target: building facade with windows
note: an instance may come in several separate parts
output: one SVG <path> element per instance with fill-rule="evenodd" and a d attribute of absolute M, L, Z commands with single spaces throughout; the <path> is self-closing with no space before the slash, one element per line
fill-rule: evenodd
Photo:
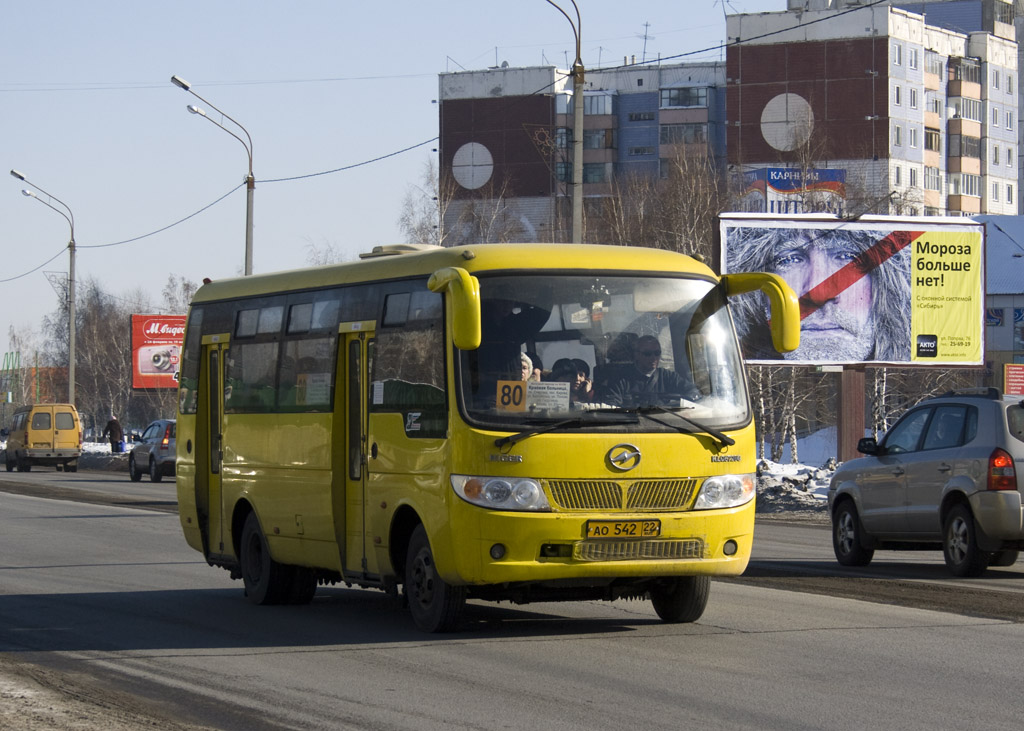
<path fill-rule="evenodd" d="M 574 119 L 573 84 L 570 73 L 551 66 L 520 68 L 502 68 L 441 74 L 439 79 L 440 173 L 453 181 L 452 202 L 445 207 L 443 225 L 451 234 L 449 241 L 504 240 L 532 241 L 569 239 Z M 724 163 L 725 69 L 722 63 L 690 63 L 657 66 L 628 64 L 612 69 L 586 70 L 584 91 L 583 180 L 585 209 L 591 212 L 614 193 L 614 183 L 632 175 L 658 177 L 666 160 L 683 148 L 697 148 Z"/>
<path fill-rule="evenodd" d="M 847 211 L 918 215 L 1012 214 L 1018 212 L 1018 54 L 1011 4 L 1003 0 L 974 0 L 970 2 L 869 4 L 867 0 L 789 0 L 787 11 L 728 16 L 727 95 L 728 160 L 733 170 L 741 172 L 771 164 L 801 167 L 813 160 L 818 166 L 846 170 Z M 968 6 L 978 11 L 966 25 L 950 12 Z M 924 14 L 901 6 L 928 6 Z"/>

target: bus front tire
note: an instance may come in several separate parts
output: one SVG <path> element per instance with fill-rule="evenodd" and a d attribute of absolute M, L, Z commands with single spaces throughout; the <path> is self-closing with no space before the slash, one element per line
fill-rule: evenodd
<path fill-rule="evenodd" d="M 702 616 L 708 601 L 710 590 L 710 577 L 702 575 L 679 577 L 659 580 L 650 589 L 650 598 L 655 611 L 660 619 L 666 623 L 683 623 L 694 622 Z"/>
<path fill-rule="evenodd" d="M 414 622 L 419 629 L 426 632 L 446 632 L 456 628 L 465 604 L 466 588 L 449 586 L 438 574 L 425 528 L 422 524 L 417 526 L 411 537 L 408 549 L 405 570 L 405 593 Z"/>
<path fill-rule="evenodd" d="M 240 548 L 241 571 L 247 599 L 256 605 L 269 605 L 280 604 L 288 598 L 292 589 L 292 576 L 288 566 L 279 563 L 271 557 L 268 544 L 256 515 L 253 511 L 246 519 L 242 533 Z"/>

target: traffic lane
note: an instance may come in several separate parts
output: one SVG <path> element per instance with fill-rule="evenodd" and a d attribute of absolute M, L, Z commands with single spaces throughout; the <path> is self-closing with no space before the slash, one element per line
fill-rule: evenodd
<path fill-rule="evenodd" d="M 176 482 L 172 476 L 159 483 L 151 483 L 146 476 L 141 482 L 132 482 L 126 472 L 84 471 L 70 473 L 47 470 L 19 473 L 0 473 L 0 492 L 90 503 L 104 505 L 124 505 L 171 512 L 177 512 Z"/>
<path fill-rule="evenodd" d="M 938 610 L 1024 623 L 1024 562 L 1020 561 L 1009 567 L 990 567 L 980 578 L 961 578 L 951 575 L 946 568 L 940 551 L 877 551 L 871 563 L 864 567 L 843 567 L 836 562 L 831 549 L 831 536 L 829 525 L 791 524 L 779 520 L 757 525 L 753 556 L 745 574 L 733 581 L 765 587 Z"/>
<path fill-rule="evenodd" d="M 419 634 L 399 601 L 379 591 L 328 587 L 308 607 L 255 607 L 244 601 L 240 587 L 185 546 L 173 515 L 0 495 L 0 552 L 7 560 L 0 572 L 0 651 L 62 670 L 107 679 L 109 685 L 180 705 L 181 718 L 215 723 L 216 728 L 305 727 L 492 728 L 502 726 L 559 729 L 634 727 L 674 730 L 694 723 L 706 728 L 937 728 L 962 715 L 963 677 L 984 677 L 986 682 L 972 685 L 972 722 L 992 728 L 1016 728 L 1016 689 L 1023 625 L 714 581 L 707 613 L 697 624 L 666 625 L 657 620 L 648 602 L 584 602 L 516 607 L 471 602 L 464 630 L 450 635 Z"/>

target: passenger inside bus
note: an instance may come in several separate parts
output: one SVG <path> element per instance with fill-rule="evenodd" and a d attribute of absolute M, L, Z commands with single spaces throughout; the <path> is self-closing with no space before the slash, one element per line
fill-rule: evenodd
<path fill-rule="evenodd" d="M 650 400 L 648 395 L 674 395 L 690 401 L 699 400 L 702 395 L 691 379 L 659 365 L 662 355 L 661 345 L 658 339 L 652 335 L 643 335 L 637 339 L 634 345 L 632 364 L 616 382 L 611 384 L 599 400 L 615 405 L 633 405 Z"/>

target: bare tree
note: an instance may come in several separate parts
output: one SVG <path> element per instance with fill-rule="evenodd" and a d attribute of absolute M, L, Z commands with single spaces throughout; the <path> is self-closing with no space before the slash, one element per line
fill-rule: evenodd
<path fill-rule="evenodd" d="M 409 243 L 445 246 L 449 235 L 443 223 L 447 218 L 458 187 L 453 178 L 449 174 L 442 175 L 438 172 L 435 160 L 432 156 L 426 161 L 420 185 L 408 185 L 399 220 L 399 225 Z"/>

